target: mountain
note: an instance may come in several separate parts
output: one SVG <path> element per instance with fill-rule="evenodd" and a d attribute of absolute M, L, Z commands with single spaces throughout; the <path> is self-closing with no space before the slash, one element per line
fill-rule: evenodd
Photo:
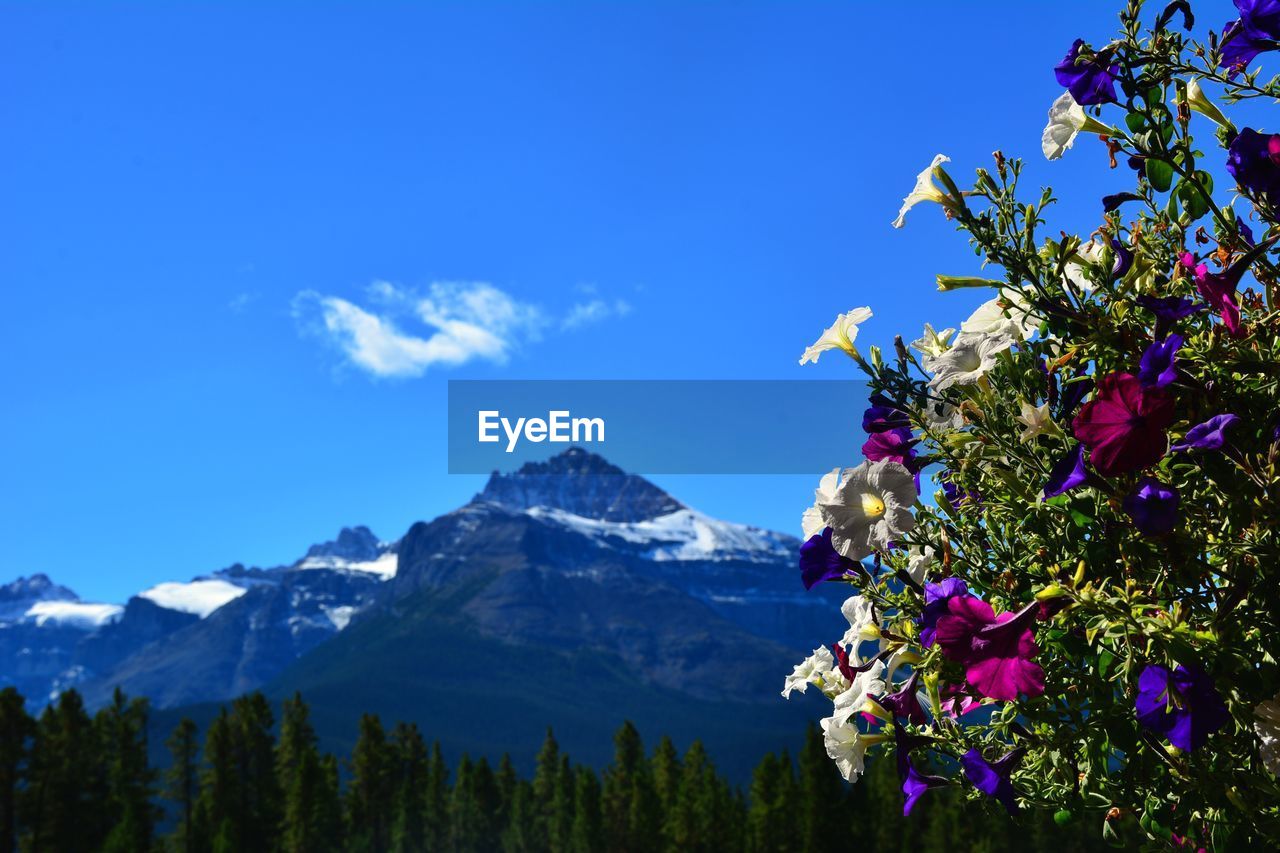
<path fill-rule="evenodd" d="M 509 474 L 495 474 L 469 504 L 430 521 L 416 523 L 396 542 L 382 542 L 364 527 L 344 529 L 334 541 L 312 546 L 292 565 L 263 569 L 237 565 L 185 583 L 159 584 L 120 606 L 80 604 L 69 590 L 25 580 L 0 628 L 0 673 L 16 672 L 17 648 L 4 645 L 6 631 L 21 631 L 28 650 L 40 647 L 42 667 L 29 667 L 23 692 L 40 699 L 75 683 L 92 703 L 102 703 L 116 686 L 151 699 L 163 722 L 258 687 L 278 698 L 300 691 L 307 698 L 322 735 L 333 748 L 348 747 L 361 711 L 414 721 L 451 751 L 531 757 L 550 723 L 564 745 L 586 760 L 604 759 L 615 727 L 629 717 L 647 733 L 669 732 L 685 742 L 701 736 L 722 762 L 749 761 L 798 737 L 811 710 L 778 698 L 782 677 L 819 641 L 840 636 L 839 589 L 805 592 L 796 575 L 794 537 L 711 518 L 683 504 L 643 478 L 622 471 L 598 456 L 576 448 Z M 49 601 L 57 607 L 115 607 L 97 621 L 37 622 Z"/>

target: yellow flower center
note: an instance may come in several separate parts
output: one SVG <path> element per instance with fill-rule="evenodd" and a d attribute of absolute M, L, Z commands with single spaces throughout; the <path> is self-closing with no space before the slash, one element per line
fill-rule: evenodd
<path fill-rule="evenodd" d="M 885 512 L 885 506 L 883 501 L 876 495 L 869 493 L 864 493 L 861 497 L 862 507 L 864 514 L 873 518 L 880 518 Z"/>

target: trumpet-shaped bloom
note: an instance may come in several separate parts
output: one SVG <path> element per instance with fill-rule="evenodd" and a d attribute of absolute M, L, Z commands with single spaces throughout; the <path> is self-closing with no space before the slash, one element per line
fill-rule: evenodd
<path fill-rule="evenodd" d="M 1228 70 L 1228 77 L 1233 78 L 1244 69 L 1259 53 L 1280 48 L 1280 5 L 1274 0 L 1235 0 L 1235 4 L 1240 13 L 1240 18 L 1228 24 L 1221 37 L 1221 57 L 1218 65 Z"/>
<path fill-rule="evenodd" d="M 936 357 L 946 351 L 950 345 L 950 340 L 957 331 L 953 328 L 947 328 L 936 332 L 930 323 L 925 323 L 923 332 L 921 337 L 912 342 L 911 346 L 926 357 Z"/>
<path fill-rule="evenodd" d="M 877 404 L 871 406 L 864 412 L 862 424 L 863 430 L 869 434 L 879 433 L 892 430 L 909 429 L 910 423 L 907 413 L 891 406 Z"/>
<path fill-rule="evenodd" d="M 923 584 L 929 569 L 935 560 L 935 549 L 931 546 L 914 546 L 910 549 L 907 571 L 908 576 L 918 584 Z"/>
<path fill-rule="evenodd" d="M 1044 499 L 1047 500 L 1064 493 L 1087 482 L 1088 476 L 1084 461 L 1084 445 L 1077 444 L 1062 457 L 1051 469 L 1048 481 L 1044 488 Z"/>
<path fill-rule="evenodd" d="M 1171 452 L 1220 450 L 1228 443 L 1226 431 L 1239 423 L 1240 418 L 1233 414 L 1222 414 L 1213 417 L 1208 420 L 1189 429 L 1183 439 L 1171 447 Z"/>
<path fill-rule="evenodd" d="M 940 189 L 933 182 L 943 163 L 950 162 L 950 158 L 938 153 L 934 158 L 929 167 L 918 174 L 914 188 L 904 199 L 897 217 L 892 224 L 896 228 L 902 228 L 907 212 L 917 204 L 923 201 L 929 201 L 949 206 L 953 204 L 952 200 Z"/>
<path fill-rule="evenodd" d="M 840 646 L 851 646 L 855 651 L 855 660 L 860 663 L 856 650 L 861 641 L 878 637 L 878 620 L 876 616 L 873 602 L 864 596 L 856 595 L 848 597 L 842 604 L 841 612 L 848 622 L 849 627 L 840 641 Z"/>
<path fill-rule="evenodd" d="M 831 326 L 824 330 L 819 339 L 805 350 L 799 362 L 802 365 L 811 362 L 816 363 L 821 353 L 834 349 L 842 350 L 853 358 L 858 354 L 854 345 L 858 332 L 858 326 L 873 316 L 869 307 L 860 307 L 839 315 Z"/>
<path fill-rule="evenodd" d="M 1273 199 L 1280 197 L 1280 134 L 1261 134 L 1251 128 L 1244 128 L 1231 142 L 1228 149 L 1227 170 L 1236 180 L 1239 185 L 1257 194 Z"/>
<path fill-rule="evenodd" d="M 1164 339 L 1153 342 L 1145 351 L 1140 361 L 1138 376 L 1140 382 L 1147 387 L 1164 387 L 1177 379 L 1176 354 L 1184 341 L 1180 335 L 1172 334 Z"/>
<path fill-rule="evenodd" d="M 1254 708 L 1254 730 L 1259 739 L 1259 753 L 1265 767 L 1272 775 L 1280 776 L 1280 694 L 1274 698 L 1260 703 Z"/>
<path fill-rule="evenodd" d="M 897 691 L 883 696 L 878 701 L 881 706 L 892 713 L 896 717 L 904 717 L 914 724 L 922 725 L 926 722 L 927 718 L 918 695 L 919 671 L 913 671 L 907 682 Z"/>
<path fill-rule="evenodd" d="M 1111 132 L 1107 126 L 1089 116 L 1068 90 L 1055 100 L 1048 111 L 1048 122 L 1042 134 L 1042 151 L 1047 160 L 1056 160 L 1072 147 L 1077 136 L 1082 131 L 1103 134 Z"/>
<path fill-rule="evenodd" d="M 864 772 L 864 761 L 867 745 L 856 725 L 845 720 L 840 722 L 833 716 L 821 720 L 820 725 L 823 733 L 825 749 L 829 757 L 836 765 L 843 778 L 849 782 L 855 782 Z"/>
<path fill-rule="evenodd" d="M 1150 388 L 1143 385 L 1138 378 L 1130 374 L 1113 373 L 1099 379 L 1095 398 L 1084 406 L 1074 420 L 1074 433 L 1090 450 L 1090 461 L 1098 472 L 1108 477 L 1142 469 L 1154 464 L 1164 456 L 1167 445 L 1165 430 L 1173 419 L 1174 401 L 1167 388 Z"/>
<path fill-rule="evenodd" d="M 811 589 L 819 583 L 840 578 L 855 571 L 859 565 L 856 561 L 850 560 L 837 553 L 831 543 L 831 528 L 824 528 L 822 532 L 811 537 L 802 544 L 799 551 L 799 565 L 802 581 L 806 589 Z"/>
<path fill-rule="evenodd" d="M 949 603 L 953 598 L 969 595 L 967 584 L 959 578 L 947 578 L 938 583 L 927 583 L 924 588 L 925 602 L 922 614 L 918 621 L 920 639 L 923 646 L 927 648 L 934 644 L 937 623 L 940 617 L 948 612 Z"/>
<path fill-rule="evenodd" d="M 1032 316 L 1030 305 L 1024 295 L 1015 291 L 1009 291 L 980 305 L 961 326 L 962 337 L 965 334 L 1012 338 L 1014 342 L 1026 340 L 1036 333 L 1040 322 Z"/>
<path fill-rule="evenodd" d="M 789 698 L 792 692 L 798 691 L 804 694 L 810 684 L 820 684 L 831 677 L 835 669 L 835 661 L 830 651 L 823 646 L 814 650 L 812 654 L 794 667 L 792 674 L 785 679 L 784 688 L 781 694 L 783 698 Z"/>
<path fill-rule="evenodd" d="M 853 560 L 860 560 L 878 550 L 888 550 L 892 540 L 910 531 L 916 523 L 911 511 L 917 495 L 913 474 L 903 465 L 892 461 L 866 462 L 854 468 L 847 469 L 833 499 L 819 503 L 824 524 L 832 529 L 832 544 L 839 553 Z"/>
<path fill-rule="evenodd" d="M 928 790 L 950 784 L 948 780 L 942 777 L 924 774 L 920 773 L 908 758 L 902 784 L 902 789 L 904 796 L 903 816 L 909 816 L 918 801 Z"/>
<path fill-rule="evenodd" d="M 1058 83 L 1067 89 L 1075 102 L 1081 106 L 1091 106 L 1116 101 L 1115 90 L 1115 79 L 1120 69 L 1097 53 L 1082 58 L 1083 40 L 1077 39 L 1063 60 L 1054 70 Z"/>
<path fill-rule="evenodd" d="M 977 789 L 999 801 L 1011 815 L 1017 814 L 1018 808 L 1015 792 L 1010 781 L 1010 776 L 1022 758 L 1023 750 L 1013 750 L 994 762 L 987 762 L 978 749 L 971 749 L 959 758 L 966 777 Z"/>
<path fill-rule="evenodd" d="M 1234 336 L 1240 334 L 1241 312 L 1236 293 L 1240 280 L 1246 268 L 1238 265 L 1220 273 L 1209 273 L 1206 264 L 1196 262 L 1192 253 L 1184 253 L 1181 259 L 1181 264 L 1193 277 L 1197 290 L 1210 307 L 1217 311 L 1229 333 Z"/>
<path fill-rule="evenodd" d="M 867 706 L 869 700 L 884 693 L 885 689 L 885 664 L 876 660 L 864 671 L 856 673 L 847 689 L 835 697 L 833 719 L 840 724 L 847 723 L 854 715 L 863 711 Z"/>
<path fill-rule="evenodd" d="M 1223 727 L 1230 719 L 1230 715 L 1210 676 L 1199 667 L 1178 665 L 1172 672 L 1165 666 L 1152 664 L 1146 667 L 1139 677 L 1139 690 L 1135 704 L 1138 721 L 1145 727 L 1167 738 L 1171 744 L 1184 751 L 1191 751 L 1202 745 L 1212 733 Z"/>
<path fill-rule="evenodd" d="M 864 457 L 873 462 L 885 460 L 896 462 L 904 466 L 913 471 L 916 454 L 915 446 L 919 441 L 913 437 L 909 428 L 896 428 L 872 433 L 861 448 Z"/>
<path fill-rule="evenodd" d="M 927 359 L 923 366 L 934 374 L 930 384 L 935 391 L 943 391 L 954 386 L 972 385 L 980 380 L 996 366 L 999 355 L 1009 349 L 1016 341 L 1010 333 L 986 334 L 962 333 L 957 339 L 955 345 L 938 357 Z"/>
<path fill-rule="evenodd" d="M 1024 427 L 1019 439 L 1024 442 L 1032 441 L 1041 435 L 1058 435 L 1060 431 L 1050 414 L 1050 407 L 1048 402 L 1038 406 L 1034 406 L 1024 400 L 1020 402 L 1020 413 L 1016 418 Z"/>
<path fill-rule="evenodd" d="M 1198 305 L 1188 299 L 1173 296 L 1167 297 L 1140 296 L 1135 300 L 1137 304 L 1152 311 L 1156 318 L 1153 336 L 1156 340 L 1164 339 L 1173 325 L 1180 320 L 1207 309 L 1202 305 Z"/>
<path fill-rule="evenodd" d="M 1006 612 L 996 616 L 991 605 L 969 594 L 952 598 L 948 603 L 947 612 L 937 620 L 935 638 L 945 656 L 963 665 L 966 671 L 966 681 L 982 696 L 1012 702 L 1021 693 L 1036 697 L 1044 692 L 1044 670 L 1032 660 L 1039 650 L 1030 627 L 1035 618 L 1037 605 L 1033 603 L 1017 613 Z"/>
<path fill-rule="evenodd" d="M 1125 498 L 1123 505 L 1125 511 L 1132 519 L 1138 530 L 1147 535 L 1157 535 L 1169 532 L 1178 523 L 1180 498 L 1176 489 L 1147 476 L 1141 481 L 1135 491 Z"/>
<path fill-rule="evenodd" d="M 842 469 L 836 468 L 824 475 L 815 491 L 815 503 L 803 513 L 801 523 L 803 535 L 807 541 L 817 534 L 822 533 L 826 525 L 823 519 L 821 508 L 823 503 L 832 502 L 836 500 L 837 491 L 842 479 Z"/>

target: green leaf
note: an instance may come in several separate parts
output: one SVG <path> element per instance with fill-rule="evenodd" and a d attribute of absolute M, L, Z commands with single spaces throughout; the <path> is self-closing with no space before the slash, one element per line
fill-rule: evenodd
<path fill-rule="evenodd" d="M 1125 117 L 1125 122 L 1127 127 L 1131 133 L 1138 133 L 1145 125 L 1145 117 L 1138 113 L 1128 113 Z"/>
<path fill-rule="evenodd" d="M 1145 163 L 1146 176 L 1154 189 L 1160 192 L 1168 191 L 1172 185 L 1173 173 L 1172 166 L 1164 161 L 1149 158 Z"/>

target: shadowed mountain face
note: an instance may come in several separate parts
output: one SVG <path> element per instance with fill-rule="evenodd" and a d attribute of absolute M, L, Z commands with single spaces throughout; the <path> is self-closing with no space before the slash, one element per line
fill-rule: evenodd
<path fill-rule="evenodd" d="M 532 755 L 548 724 L 585 759 L 607 749 L 612 729 L 629 717 L 647 731 L 703 738 L 727 751 L 749 748 L 749 758 L 792 741 L 808 712 L 778 698 L 783 675 L 817 644 L 841 635 L 840 588 L 805 593 L 794 565 L 799 542 L 792 537 L 713 519 L 685 506 L 652 484 L 582 450 L 574 449 L 511 474 L 494 476 L 470 504 L 431 521 L 415 523 L 397 543 L 381 542 L 365 528 L 348 529 L 286 568 L 252 569 L 236 566 L 185 584 L 161 584 L 94 620 L 34 623 L 31 605 L 13 604 L 10 622 L 0 625 L 0 670 L 10 682 L 18 649 L 5 646 L 6 631 L 29 646 L 43 629 L 58 650 L 46 660 L 31 697 L 42 700 L 55 688 L 78 684 L 92 702 L 103 702 L 117 684 L 163 709 L 219 701 L 262 686 L 278 697 L 301 690 L 330 741 L 339 746 L 363 710 L 417 722 L 452 750 Z"/>

